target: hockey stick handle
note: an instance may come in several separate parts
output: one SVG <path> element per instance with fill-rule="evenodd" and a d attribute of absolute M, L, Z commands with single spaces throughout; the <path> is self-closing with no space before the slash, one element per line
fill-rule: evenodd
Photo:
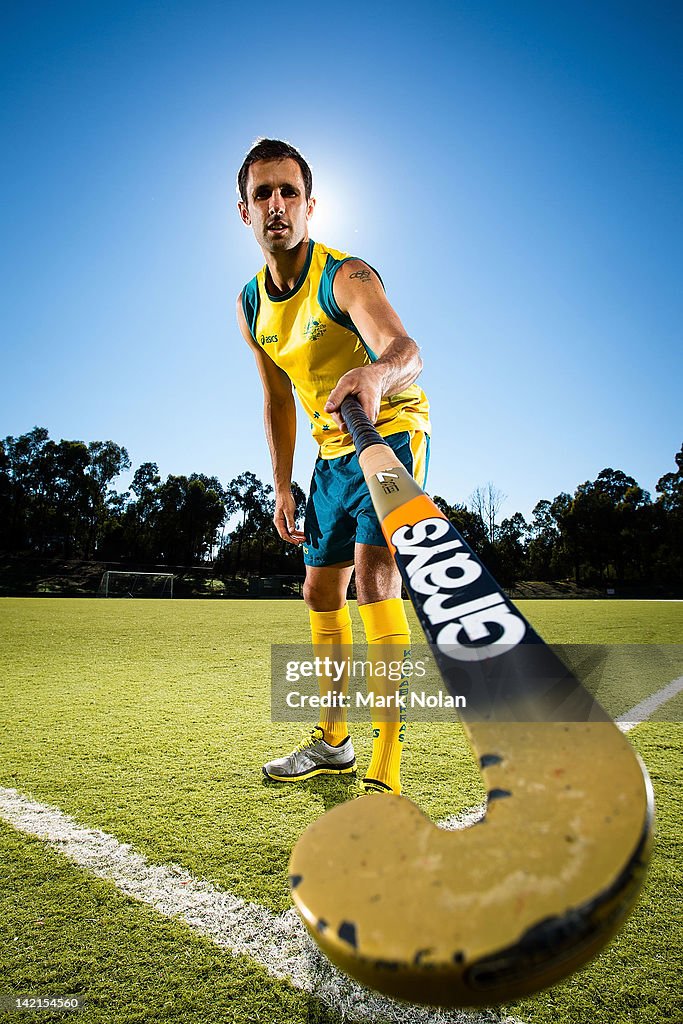
<path fill-rule="evenodd" d="M 340 408 L 341 414 L 347 426 L 355 447 L 358 456 L 372 445 L 381 444 L 386 445 L 387 443 L 381 436 L 366 414 L 357 398 L 353 395 L 348 395 L 343 400 Z"/>

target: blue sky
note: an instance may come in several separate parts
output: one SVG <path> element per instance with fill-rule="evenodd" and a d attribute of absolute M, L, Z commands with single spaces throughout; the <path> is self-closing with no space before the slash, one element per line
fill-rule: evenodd
<path fill-rule="evenodd" d="M 433 405 L 431 492 L 459 502 L 489 480 L 507 495 L 503 514 L 529 513 L 535 503 L 592 478 L 606 465 L 625 470 L 651 491 L 681 444 L 681 144 L 683 9 L 679 3 L 463 3 L 298 5 L 203 2 L 27 3 L 4 5 L 0 71 L 2 82 L 2 391 L 0 435 L 19 434 L 41 424 L 56 438 L 111 439 L 127 447 L 134 466 L 156 460 L 162 473 L 215 473 L 225 482 L 246 468 L 270 480 L 270 465 L 261 425 L 261 395 L 253 361 L 234 324 L 234 297 L 263 262 L 259 249 L 236 215 L 234 175 L 250 143 L 262 134 L 288 138 L 310 159 L 318 203 L 311 236 L 362 257 L 378 268 L 406 328 L 422 345 L 425 367 L 421 381 Z M 303 420 L 294 476 L 306 487 L 316 453 Z"/>

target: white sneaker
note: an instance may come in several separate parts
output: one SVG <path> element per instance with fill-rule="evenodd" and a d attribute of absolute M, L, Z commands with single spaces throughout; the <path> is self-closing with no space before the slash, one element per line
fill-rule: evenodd
<path fill-rule="evenodd" d="M 354 772 L 356 764 L 355 752 L 349 736 L 338 747 L 325 742 L 323 729 L 316 725 L 311 731 L 309 737 L 305 739 L 287 756 L 269 761 L 262 768 L 264 775 L 273 781 L 284 782 L 305 780 L 320 774 L 342 774 Z"/>

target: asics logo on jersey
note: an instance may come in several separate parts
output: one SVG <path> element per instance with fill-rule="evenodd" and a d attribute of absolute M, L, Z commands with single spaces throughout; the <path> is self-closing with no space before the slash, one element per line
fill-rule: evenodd
<path fill-rule="evenodd" d="M 259 339 L 259 343 L 263 346 L 270 344 L 277 343 L 278 339 L 277 334 L 272 335 L 268 336 L 262 334 Z"/>

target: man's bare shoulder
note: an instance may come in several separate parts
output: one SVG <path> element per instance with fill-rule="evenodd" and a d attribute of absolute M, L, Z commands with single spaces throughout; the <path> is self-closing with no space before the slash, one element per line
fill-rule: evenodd
<path fill-rule="evenodd" d="M 246 318 L 243 303 L 243 290 L 237 295 L 236 306 L 236 315 L 238 326 L 243 338 L 252 349 L 258 351 L 258 346 L 256 346 Z"/>
<path fill-rule="evenodd" d="M 385 300 L 383 283 L 377 272 L 368 264 L 360 258 L 353 257 L 344 261 L 335 275 L 333 283 L 333 292 L 336 303 L 343 312 L 348 312 L 351 308 Z"/>
<path fill-rule="evenodd" d="M 346 259 L 336 276 L 341 276 L 349 280 L 361 284 L 365 284 L 373 280 L 380 282 L 379 274 L 368 264 L 360 258 L 356 257 L 351 257 Z"/>

